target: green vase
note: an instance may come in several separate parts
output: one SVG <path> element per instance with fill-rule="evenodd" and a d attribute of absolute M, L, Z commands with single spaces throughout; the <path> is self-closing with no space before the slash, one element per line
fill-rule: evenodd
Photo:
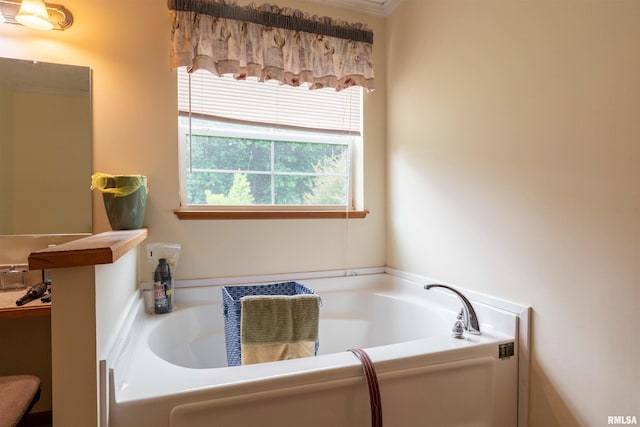
<path fill-rule="evenodd" d="M 103 198 L 106 211 L 112 230 L 129 230 L 142 228 L 146 205 L 147 191 L 147 177 L 138 175 L 117 175 L 105 178 L 104 187 L 100 189 L 103 193 Z"/>

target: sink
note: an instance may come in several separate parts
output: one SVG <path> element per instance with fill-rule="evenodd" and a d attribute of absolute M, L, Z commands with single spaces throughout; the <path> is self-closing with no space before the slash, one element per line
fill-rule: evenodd
<path fill-rule="evenodd" d="M 26 265 L 11 265 L 9 266 L 0 266 L 0 291 L 23 289 L 27 287 L 25 279 L 27 279 L 28 271 Z"/>

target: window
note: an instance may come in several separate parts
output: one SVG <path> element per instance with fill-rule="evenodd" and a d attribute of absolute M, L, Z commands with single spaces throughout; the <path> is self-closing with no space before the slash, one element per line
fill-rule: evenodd
<path fill-rule="evenodd" d="M 179 134 L 182 206 L 188 208 L 260 210 L 350 210 L 355 208 L 358 179 L 353 175 L 355 160 L 361 157 L 361 129 L 362 89 L 356 86 L 338 93 L 332 89 L 312 90 L 301 87 L 295 88 L 272 82 L 261 83 L 250 80 L 239 81 L 229 77 L 218 78 L 206 71 L 198 71 L 189 76 L 183 68 L 178 68 Z"/>

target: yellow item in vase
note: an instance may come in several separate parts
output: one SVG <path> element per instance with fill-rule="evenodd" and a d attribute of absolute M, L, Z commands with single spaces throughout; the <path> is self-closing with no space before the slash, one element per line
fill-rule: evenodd
<path fill-rule="evenodd" d="M 97 189 L 102 192 L 112 194 L 117 197 L 122 197 L 127 196 L 138 190 L 141 186 L 147 189 L 147 180 L 146 176 L 138 175 L 111 175 L 103 173 L 94 173 L 91 178 L 92 180 L 91 189 Z"/>

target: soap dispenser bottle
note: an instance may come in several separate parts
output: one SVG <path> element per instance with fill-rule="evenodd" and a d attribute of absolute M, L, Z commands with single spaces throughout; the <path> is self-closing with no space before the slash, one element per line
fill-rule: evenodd
<path fill-rule="evenodd" d="M 157 266 L 154 272 L 154 310 L 156 314 L 170 313 L 173 309 L 173 303 L 172 296 L 173 292 L 172 285 L 172 280 L 170 267 L 165 258 L 160 258 Z"/>

